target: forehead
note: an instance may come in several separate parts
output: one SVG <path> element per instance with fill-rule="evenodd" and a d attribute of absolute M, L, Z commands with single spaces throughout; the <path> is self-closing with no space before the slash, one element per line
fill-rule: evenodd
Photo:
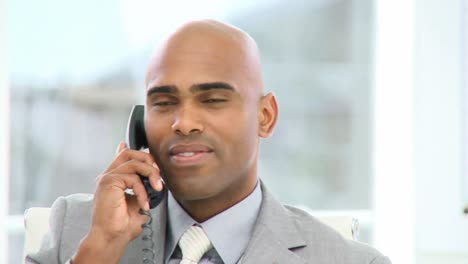
<path fill-rule="evenodd" d="M 150 89 L 155 86 L 166 85 L 171 85 L 176 86 L 180 89 L 187 89 L 191 87 L 195 84 L 221 82 L 231 84 L 237 91 L 239 87 L 244 87 L 241 77 L 246 75 L 242 73 L 245 68 L 239 63 L 238 58 L 233 57 L 227 53 L 217 53 L 211 50 L 201 49 L 199 50 L 172 50 L 160 55 L 152 60 L 148 68 L 146 79 L 146 88 Z"/>

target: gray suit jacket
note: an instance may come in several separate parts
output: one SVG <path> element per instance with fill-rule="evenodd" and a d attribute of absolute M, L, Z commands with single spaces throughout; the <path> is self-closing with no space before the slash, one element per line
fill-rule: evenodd
<path fill-rule="evenodd" d="M 390 264 L 390 260 L 374 249 L 364 244 L 346 239 L 330 228 L 305 212 L 296 208 L 281 205 L 268 191 L 262 183 L 263 197 L 262 205 L 254 229 L 253 234 L 245 253 L 240 262 L 244 264 L 282 263 L 301 264 L 307 263 L 328 264 L 368 264 Z M 66 263 L 76 251 L 80 241 L 86 235 L 91 223 L 93 196 L 88 194 L 76 194 L 56 199 L 52 207 L 50 222 L 51 229 L 44 239 L 39 252 L 26 257 L 26 263 L 56 264 L 61 263 Z M 156 263 L 163 263 L 166 228 L 167 201 L 163 201 L 159 206 L 152 211 L 153 222 L 152 227 L 154 232 L 153 239 L 155 243 Z M 142 263 L 143 258 L 142 249 L 148 245 L 140 237 L 130 242 L 120 262 L 125 264 Z"/>

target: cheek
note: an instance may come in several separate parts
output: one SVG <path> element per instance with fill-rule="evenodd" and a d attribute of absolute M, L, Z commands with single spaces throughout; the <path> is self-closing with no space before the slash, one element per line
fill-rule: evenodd
<path fill-rule="evenodd" d="M 255 154 L 257 142 L 258 141 L 256 119 L 253 118 L 251 114 L 242 113 L 240 116 L 238 112 L 229 118 L 224 119 L 221 132 L 220 122 L 216 128 L 219 132 L 221 144 L 224 144 L 223 148 L 224 148 L 230 162 L 239 163 L 244 163 L 248 160 Z"/>
<path fill-rule="evenodd" d="M 168 121 L 161 118 L 148 117 L 145 123 L 145 130 L 150 148 L 154 153 L 155 150 L 158 154 L 164 149 L 164 142 L 166 137 L 170 136 L 171 129 Z"/>

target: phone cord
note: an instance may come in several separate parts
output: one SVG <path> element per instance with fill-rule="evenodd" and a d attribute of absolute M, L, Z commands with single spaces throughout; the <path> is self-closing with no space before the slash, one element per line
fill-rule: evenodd
<path fill-rule="evenodd" d="M 143 232 L 142 240 L 146 242 L 149 246 L 142 249 L 143 253 L 143 263 L 155 263 L 154 259 L 155 255 L 154 248 L 153 234 L 152 223 L 152 218 L 151 214 L 149 210 L 148 211 L 141 209 L 140 208 L 139 213 L 143 215 L 147 215 L 149 218 L 148 222 L 144 224 L 142 224 Z"/>

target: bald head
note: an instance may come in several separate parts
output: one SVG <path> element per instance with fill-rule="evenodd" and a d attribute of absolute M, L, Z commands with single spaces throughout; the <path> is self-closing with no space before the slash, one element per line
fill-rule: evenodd
<path fill-rule="evenodd" d="M 182 76 L 190 77 L 192 83 L 209 82 L 228 82 L 250 95 L 261 95 L 263 91 L 262 71 L 258 49 L 256 43 L 249 35 L 237 28 L 214 20 L 203 20 L 186 23 L 165 39 L 154 51 L 146 73 L 146 85 L 148 90 L 156 84 L 160 85 L 183 80 Z"/>

